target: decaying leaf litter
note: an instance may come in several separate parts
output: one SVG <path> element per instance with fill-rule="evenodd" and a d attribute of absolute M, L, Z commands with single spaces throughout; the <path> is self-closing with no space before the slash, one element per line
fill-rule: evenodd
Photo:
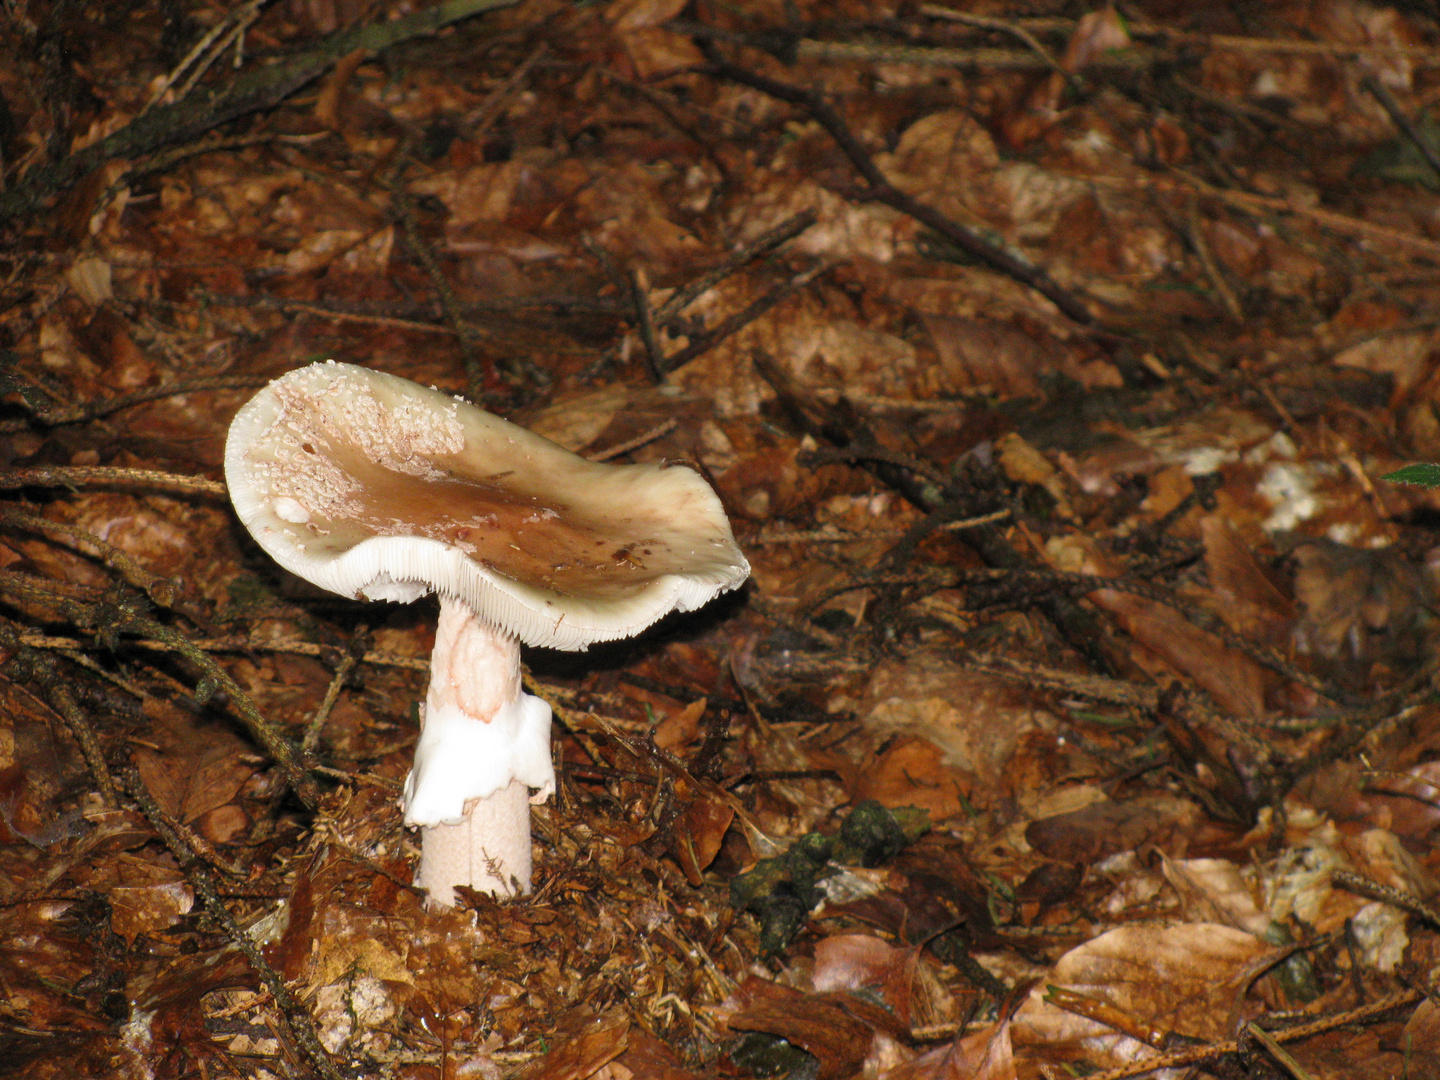
<path fill-rule="evenodd" d="M 1435 862 L 1440 716 L 1433 699 L 1435 496 L 1378 479 L 1407 462 L 1437 460 L 1437 24 L 1426 9 L 1346 3 L 1238 8 L 519 3 L 190 5 L 10 5 L 0 67 L 5 354 L 0 765 L 0 1062 L 11 1076 L 802 1077 L 1181 1076 L 1434 1076 Z M 631 642 L 572 656 L 529 652 L 527 687 L 556 708 L 557 799 L 535 811 L 535 895 L 427 911 L 396 799 L 417 735 L 434 607 L 350 604 L 285 577 L 239 531 L 217 478 L 227 421 L 270 377 L 330 356 L 454 391 L 595 459 L 686 462 L 715 483 L 755 572 L 746 592 Z"/>

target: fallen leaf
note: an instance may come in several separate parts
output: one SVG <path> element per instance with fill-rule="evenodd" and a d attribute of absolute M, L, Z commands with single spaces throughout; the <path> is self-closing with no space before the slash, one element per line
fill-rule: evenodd
<path fill-rule="evenodd" d="M 608 1013 L 586 1024 L 584 1029 L 520 1071 L 517 1075 L 525 1080 L 586 1080 L 626 1051 L 633 1024 L 629 1017 L 618 1013 Z"/>
<path fill-rule="evenodd" d="M 1106 801 L 1090 804 L 1080 809 L 1033 821 L 1025 830 L 1026 840 L 1046 857 L 1060 862 L 1088 864 L 1110 855 L 1136 848 L 1168 833 L 1184 833 L 1194 825 L 1196 813 L 1193 803 L 1163 796 L 1134 798 L 1123 802 Z"/>
<path fill-rule="evenodd" d="M 158 932 L 174 926 L 191 911 L 195 898 L 194 889 L 178 871 L 154 864 L 127 860 L 119 865 L 126 868 L 124 883 L 113 886 L 107 893 L 111 906 L 111 925 L 115 932 L 132 947 L 138 934 Z"/>
<path fill-rule="evenodd" d="M 901 738 L 891 745 L 870 768 L 860 772 L 854 795 L 856 799 L 873 799 L 890 808 L 912 806 L 926 810 L 934 822 L 960 815 L 967 806 L 958 778 L 942 761 L 944 754 L 934 743 L 918 738 Z"/>
<path fill-rule="evenodd" d="M 916 949 L 895 947 L 877 938 L 859 934 L 847 934 L 828 937 L 816 944 L 811 982 L 815 990 L 821 993 L 840 990 L 876 992 L 903 1025 L 911 1023 L 911 1003 L 919 958 Z"/>
<path fill-rule="evenodd" d="M 1227 1025 L 1237 989 L 1254 977 L 1254 964 L 1272 950 L 1250 934 L 1219 924 L 1195 923 L 1172 926 L 1132 925 L 1111 930 L 1065 954 L 1031 992 L 1014 1016 L 1011 1032 L 1016 1048 L 1033 1047 L 1048 1060 L 1067 1060 L 1070 1053 L 1083 1052 L 1090 1063 L 1108 1067 L 1138 1060 L 1156 1052 L 1148 1046 L 1099 1022 L 1061 1009 L 1046 1000 L 1047 985 L 1061 986 L 1124 1013 L 1136 1027 L 1179 1034 L 1205 1041 L 1221 1041 L 1230 1034 Z"/>
<path fill-rule="evenodd" d="M 843 994 L 806 994 L 750 975 L 718 1013 L 730 1030 L 758 1031 L 777 1036 L 817 1058 L 820 1064 L 817 1080 L 840 1080 L 858 1071 L 870 1053 L 876 1032 L 903 1035 L 903 1027 L 889 1013 L 856 997 Z"/>

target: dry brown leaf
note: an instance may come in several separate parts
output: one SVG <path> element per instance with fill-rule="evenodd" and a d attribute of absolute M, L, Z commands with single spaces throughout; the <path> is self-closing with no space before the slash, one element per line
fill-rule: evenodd
<path fill-rule="evenodd" d="M 175 925 L 192 909 L 195 897 L 194 890 L 181 874 L 172 868 L 132 859 L 121 862 L 121 882 L 107 890 L 111 906 L 111 927 L 131 947 L 139 934 L 161 931 Z"/>
<path fill-rule="evenodd" d="M 145 784 L 162 808 L 182 821 L 189 822 L 232 802 L 256 771 L 256 767 L 233 740 L 225 739 L 217 746 L 207 746 L 199 739 L 191 745 L 162 755 L 142 747 L 134 753 L 134 762 Z"/>
<path fill-rule="evenodd" d="M 859 772 L 854 793 L 856 799 L 873 799 L 890 808 L 909 806 L 926 809 L 932 821 L 941 821 L 961 813 L 969 806 L 955 771 L 943 764 L 943 751 L 931 742 L 914 736 L 896 740 L 872 766 Z"/>
<path fill-rule="evenodd" d="M 916 774 L 916 785 L 936 794 L 931 797 L 948 806 L 961 777 L 967 796 L 985 798 L 1004 787 L 1006 766 L 1028 735 L 1053 730 L 1056 722 L 1048 712 L 1034 703 L 1030 691 L 1015 681 L 969 670 L 945 656 L 920 650 L 901 660 L 887 660 L 877 666 L 857 706 L 869 730 L 917 736 L 940 748 L 939 759 L 955 773 L 947 777 L 930 770 Z M 910 748 L 903 756 L 919 768 L 928 753 Z M 905 761 L 896 762 L 901 771 L 884 779 L 887 786 L 903 782 Z"/>
<path fill-rule="evenodd" d="M 1394 549 L 1358 549 L 1324 539 L 1302 543 L 1292 554 L 1298 566 L 1295 581 L 1296 598 L 1305 611 L 1294 631 L 1297 648 L 1329 659 L 1346 658 L 1365 661 L 1376 659 L 1395 661 L 1414 656 L 1424 639 L 1425 610 L 1435 590 L 1422 571 Z"/>
<path fill-rule="evenodd" d="M 901 1023 L 907 1025 L 911 1023 L 912 999 L 919 958 L 917 949 L 895 947 L 877 938 L 860 934 L 847 934 L 828 937 L 816 944 L 811 982 L 815 990 L 820 993 L 842 990 L 876 992 Z"/>
<path fill-rule="evenodd" d="M 1011 1025 L 1015 1046 L 1052 1061 L 1068 1060 L 1064 1052 L 1082 1051 L 1093 1064 L 1120 1065 L 1155 1052 L 1135 1039 L 1046 1002 L 1046 985 L 1057 985 L 1099 1001 L 1125 1014 L 1138 1026 L 1215 1042 L 1226 1039 L 1237 992 L 1254 977 L 1256 962 L 1273 950 L 1250 934 L 1219 924 L 1197 923 L 1172 926 L 1126 926 L 1111 930 L 1065 954 L 1022 1004 Z"/>
<path fill-rule="evenodd" d="M 1433 998 L 1428 997 L 1421 1001 L 1405 1025 L 1401 1037 L 1401 1052 L 1413 1070 L 1413 1080 L 1440 1080 L 1440 1007 Z"/>
<path fill-rule="evenodd" d="M 526 1080 L 587 1080 L 626 1051 L 633 1023 L 628 1017 L 618 1013 L 608 1013 L 585 1024 L 584 1029 L 524 1069 L 519 1075 Z"/>
<path fill-rule="evenodd" d="M 1008 1021 L 1001 1021 L 959 1038 L 951 1045 L 934 1050 L 881 1074 L 881 1080 L 1016 1080 L 1017 1072 Z"/>
<path fill-rule="evenodd" d="M 993 320 L 926 315 L 924 321 L 953 393 L 985 392 L 1004 397 L 1042 396 L 1041 376 L 1050 374 L 1054 365 L 1052 344 Z"/>
<path fill-rule="evenodd" d="M 703 871 L 713 862 L 722 847 L 726 833 L 735 817 L 734 802 L 712 786 L 687 782 L 677 785 L 676 798 L 682 801 L 683 807 L 678 828 L 672 828 L 667 836 L 667 844 L 693 886 L 698 887 L 704 883 Z"/>
<path fill-rule="evenodd" d="M 1370 812 L 1372 821 L 1401 837 L 1427 846 L 1440 824 L 1440 760 L 1430 760 L 1414 766 L 1404 772 L 1386 771 L 1377 776 L 1359 798 L 1358 805 Z"/>
<path fill-rule="evenodd" d="M 818 1080 L 840 1080 L 857 1072 L 871 1052 L 877 1034 L 901 1035 L 904 1031 L 892 1015 L 860 998 L 845 994 L 806 994 L 750 975 L 717 1013 L 730 1030 L 760 1031 L 780 1037 L 819 1059 Z"/>
<path fill-rule="evenodd" d="M 1111 614 L 1126 633 L 1146 648 L 1135 660 L 1163 677 L 1167 668 L 1185 675 L 1207 691 L 1224 711 L 1235 717 L 1255 717 L 1263 714 L 1263 669 L 1249 657 L 1195 626 L 1172 608 L 1140 596 L 1112 589 L 1099 589 L 1087 594 L 1087 599 Z M 1045 549 L 1047 559 L 1058 569 L 1110 576 L 1116 571 L 1111 561 L 1086 537 L 1074 535 L 1048 542 Z"/>
<path fill-rule="evenodd" d="M 1221 923 L 1257 936 L 1264 936 L 1272 921 L 1258 906 L 1239 868 L 1225 859 L 1172 859 L 1162 853 L 1162 868 L 1166 878 L 1181 899 L 1181 910 L 1188 921 Z"/>
<path fill-rule="evenodd" d="M 699 723 L 708 705 L 708 698 L 702 697 L 682 707 L 668 711 L 659 721 L 654 730 L 653 736 L 656 746 L 663 750 L 671 751 L 689 744 L 697 738 L 699 731 Z"/>
<path fill-rule="evenodd" d="M 1077 71 L 1108 53 L 1129 48 L 1132 42 L 1124 21 L 1114 7 L 1107 5 L 1097 10 L 1088 12 L 1079 19 L 1067 45 L 1062 64 L 1068 71 Z"/>
<path fill-rule="evenodd" d="M 1194 827 L 1197 811 L 1191 802 L 1163 796 L 1133 798 L 1122 802 L 1095 802 L 1076 810 L 1032 821 L 1025 830 L 1026 841 L 1048 858 L 1067 863 L 1089 864 L 1107 856 L 1134 849 L 1169 835 L 1184 835 Z"/>
<path fill-rule="evenodd" d="M 1295 605 L 1282 594 L 1255 559 L 1251 544 L 1242 538 L 1231 522 L 1221 516 L 1211 514 L 1202 518 L 1200 523 L 1202 540 L 1205 546 L 1205 561 L 1210 584 L 1220 602 L 1214 606 L 1232 630 L 1259 643 L 1273 645 L 1283 642 L 1297 615 Z"/>
<path fill-rule="evenodd" d="M 701 1075 L 683 1067 L 679 1057 L 670 1047 L 639 1027 L 632 1027 L 628 1033 L 626 1050 L 610 1064 L 622 1066 L 637 1080 L 700 1080 Z"/>

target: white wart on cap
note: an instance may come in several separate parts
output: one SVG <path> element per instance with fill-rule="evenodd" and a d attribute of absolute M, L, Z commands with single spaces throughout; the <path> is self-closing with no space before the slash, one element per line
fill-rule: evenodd
<path fill-rule="evenodd" d="M 700 475 L 685 467 L 595 464 L 515 425 L 440 392 L 397 377 L 331 361 L 296 370 L 271 383 L 240 411 L 231 426 L 225 453 L 226 480 L 239 517 L 269 555 L 290 572 L 346 597 L 407 601 L 434 590 L 464 602 L 481 619 L 529 644 L 568 650 L 633 635 L 671 611 L 690 611 L 742 583 L 750 573 L 716 495 Z"/>

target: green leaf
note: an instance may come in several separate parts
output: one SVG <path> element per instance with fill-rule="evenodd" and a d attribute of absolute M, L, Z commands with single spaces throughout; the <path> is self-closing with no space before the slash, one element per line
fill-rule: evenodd
<path fill-rule="evenodd" d="M 1426 463 L 1420 463 L 1407 466 L 1379 478 L 1386 481 L 1418 485 L 1428 487 L 1440 487 L 1440 464 Z"/>

